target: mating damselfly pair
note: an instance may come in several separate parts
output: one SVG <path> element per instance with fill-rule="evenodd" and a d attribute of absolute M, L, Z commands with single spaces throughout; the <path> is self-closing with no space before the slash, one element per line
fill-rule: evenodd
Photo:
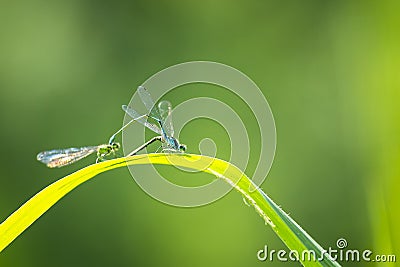
<path fill-rule="evenodd" d="M 94 153 L 97 153 L 97 158 L 95 162 L 102 161 L 109 156 L 115 156 L 115 152 L 120 149 L 120 144 L 115 141 L 116 135 L 118 134 L 130 124 L 133 122 L 138 122 L 154 132 L 158 134 L 158 136 L 154 137 L 127 155 L 128 156 L 134 155 L 147 147 L 147 146 L 156 141 L 161 141 L 162 145 L 162 152 L 172 153 L 183 152 L 186 150 L 186 146 L 180 143 L 174 136 L 174 132 L 171 115 L 172 109 L 170 102 L 166 101 L 162 101 L 156 106 L 149 92 L 143 86 L 139 86 L 137 90 L 139 96 L 147 110 L 149 113 L 143 115 L 126 105 L 122 106 L 123 111 L 127 113 L 132 119 L 114 134 L 110 137 L 108 144 L 75 148 L 57 149 L 41 152 L 37 156 L 37 160 L 45 164 L 50 168 L 60 167 L 68 165 L 80 160 Z M 155 124 L 148 121 L 149 117 L 157 123 Z"/>

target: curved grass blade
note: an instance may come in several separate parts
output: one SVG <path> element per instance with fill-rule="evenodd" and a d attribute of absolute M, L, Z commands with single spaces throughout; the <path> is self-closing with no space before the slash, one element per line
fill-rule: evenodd
<path fill-rule="evenodd" d="M 252 205 L 264 220 L 268 223 L 289 249 L 298 251 L 299 255 L 303 250 L 312 250 L 316 252 L 318 259 L 321 254 L 320 260 L 316 261 L 312 259 L 302 259 L 301 263 L 305 266 L 341 266 L 336 262 L 323 254 L 323 248 L 310 236 L 280 208 L 239 169 L 235 166 L 225 161 L 205 156 L 189 154 L 145 154 L 115 159 L 91 165 L 67 176 L 57 181 L 45 188 L 34 196 L 7 218 L 4 222 L 0 224 L 0 252 L 5 248 L 53 205 L 64 196 L 78 186 L 86 181 L 103 172 L 128 165 L 153 164 L 174 165 L 203 171 L 214 175 L 228 183 L 243 195 L 247 202 Z"/>

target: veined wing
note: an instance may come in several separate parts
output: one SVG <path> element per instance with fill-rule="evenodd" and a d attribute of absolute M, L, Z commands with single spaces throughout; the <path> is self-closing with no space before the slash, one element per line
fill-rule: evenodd
<path fill-rule="evenodd" d="M 147 109 L 149 113 L 149 116 L 156 120 L 161 120 L 159 112 L 157 106 L 155 106 L 155 103 L 150 94 L 145 87 L 141 86 L 139 86 L 137 90 L 138 93 L 141 100 Z"/>
<path fill-rule="evenodd" d="M 165 131 L 168 136 L 173 137 L 174 135 L 174 130 L 172 122 L 172 106 L 170 102 L 165 100 L 163 101 L 161 101 L 158 105 L 159 112 L 162 120 L 162 124 Z"/>
<path fill-rule="evenodd" d="M 75 148 L 59 149 L 51 150 L 42 152 L 37 155 L 37 160 L 47 165 L 47 167 L 52 168 L 65 166 L 71 164 L 84 158 L 97 151 L 98 146 L 90 146 L 88 147 Z"/>
<path fill-rule="evenodd" d="M 133 109 L 126 105 L 123 105 L 122 108 L 124 111 L 125 112 L 136 121 L 142 124 L 149 129 L 156 133 L 161 135 L 162 133 L 161 129 L 157 126 L 147 121 L 147 115 L 141 115 Z"/>

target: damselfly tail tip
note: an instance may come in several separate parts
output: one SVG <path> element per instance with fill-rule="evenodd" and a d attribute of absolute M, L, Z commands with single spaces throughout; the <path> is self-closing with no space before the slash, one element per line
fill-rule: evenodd
<path fill-rule="evenodd" d="M 41 152 L 37 154 L 36 158 L 38 161 L 42 161 L 44 156 L 44 152 Z"/>

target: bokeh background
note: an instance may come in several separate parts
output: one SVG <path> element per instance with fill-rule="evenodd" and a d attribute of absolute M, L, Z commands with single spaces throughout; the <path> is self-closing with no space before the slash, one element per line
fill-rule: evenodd
<path fill-rule="evenodd" d="M 399 107 L 400 93 L 400 7 L 399 1 L 157 1 L 103 2 L 95 1 L 2 1 L 0 11 L 0 136 L 2 151 L 0 155 L 0 218 L 1 222 L 34 194 L 52 182 L 92 162 L 93 157 L 68 167 L 52 171 L 36 161 L 36 153 L 45 149 L 103 143 L 122 124 L 123 116 L 120 106 L 128 102 L 137 86 L 153 74 L 171 65 L 191 60 L 210 60 L 230 65 L 244 72 L 257 83 L 268 100 L 276 121 L 278 142 L 275 162 L 262 188 L 324 247 L 335 247 L 337 238 L 346 238 L 350 248 L 371 250 L 378 254 L 395 254 L 400 257 L 399 211 L 400 141 Z M 259 262 L 255 254 L 266 245 L 276 250 L 284 248 L 283 244 L 252 208 L 247 207 L 238 193 L 232 192 L 217 202 L 198 208 L 176 208 L 158 202 L 141 191 L 126 168 L 122 168 L 99 176 L 74 190 L 52 208 L 0 254 L 0 266 L 298 266 L 298 263 Z M 218 147 L 218 156 L 225 159 L 229 154 L 230 145 L 222 128 L 211 121 L 195 121 L 185 128 L 180 139 L 196 152 L 198 141 L 205 137 L 213 138 Z M 175 105 L 193 96 L 212 96 L 231 105 L 245 118 L 250 111 L 240 100 L 220 89 L 191 85 L 190 90 L 176 89 L 166 97 Z M 346 266 L 365 266 L 365 263 L 342 263 Z M 371 262 L 370 266 L 396 266 L 388 263 L 381 264 Z M 256 131 L 255 124 L 249 120 L 249 132 Z M 250 175 L 255 166 L 251 163 L 247 171 Z M 258 148 L 255 136 L 251 147 Z M 258 159 L 255 148 L 251 160 Z M 182 182 L 184 178 L 170 174 Z"/>

